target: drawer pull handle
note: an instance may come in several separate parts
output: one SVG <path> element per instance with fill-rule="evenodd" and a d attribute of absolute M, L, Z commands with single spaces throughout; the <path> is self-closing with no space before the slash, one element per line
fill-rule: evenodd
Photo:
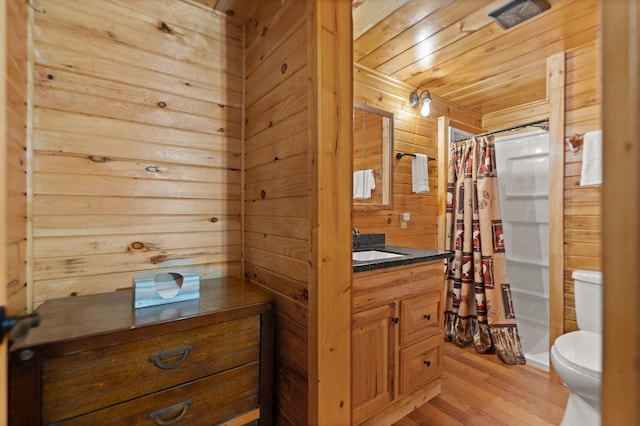
<path fill-rule="evenodd" d="M 183 363 L 187 358 L 193 348 L 191 345 L 184 347 L 158 354 L 154 354 L 149 357 L 149 361 L 153 363 L 157 367 L 163 369 L 172 369 L 177 367 Z M 174 362 L 168 363 L 164 363 L 164 359 L 168 358 L 172 358 L 177 356 L 181 355 L 179 359 Z"/>
<path fill-rule="evenodd" d="M 424 314 L 424 318 L 425 320 L 429 320 L 431 319 L 431 315 L 430 314 L 426 314 L 425 316 Z"/>
<path fill-rule="evenodd" d="M 430 367 L 431 363 L 430 360 L 425 360 L 424 363 L 425 366 Z"/>
<path fill-rule="evenodd" d="M 163 426 L 166 425 L 170 425 L 180 420 L 186 414 L 189 407 L 191 406 L 192 402 L 190 399 L 181 403 L 159 410 L 150 414 L 149 417 L 155 424 Z M 175 417 L 169 418 L 163 418 L 177 411 L 179 411 Z"/>
<path fill-rule="evenodd" d="M 399 318 L 397 317 L 393 317 L 392 319 L 391 317 L 391 322 L 394 324 L 398 324 L 399 322 Z"/>

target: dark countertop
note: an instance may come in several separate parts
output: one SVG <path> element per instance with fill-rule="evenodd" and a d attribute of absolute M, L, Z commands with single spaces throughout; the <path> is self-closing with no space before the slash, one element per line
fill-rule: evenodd
<path fill-rule="evenodd" d="M 352 261 L 353 265 L 353 272 L 359 272 L 399 266 L 433 261 L 448 258 L 453 256 L 453 252 L 449 251 L 429 250 L 409 247 L 395 246 L 382 244 L 370 245 L 362 247 L 354 247 L 353 252 L 362 251 L 375 250 L 401 254 L 405 255 L 403 257 L 366 261 Z"/>

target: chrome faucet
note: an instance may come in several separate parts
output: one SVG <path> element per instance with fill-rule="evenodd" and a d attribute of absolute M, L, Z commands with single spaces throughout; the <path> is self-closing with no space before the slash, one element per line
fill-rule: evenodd
<path fill-rule="evenodd" d="M 353 227 L 353 231 L 355 236 L 359 236 L 360 234 L 360 233 L 357 227 Z"/>

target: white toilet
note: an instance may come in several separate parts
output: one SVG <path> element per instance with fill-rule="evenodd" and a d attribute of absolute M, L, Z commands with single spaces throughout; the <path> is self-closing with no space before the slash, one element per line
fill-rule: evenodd
<path fill-rule="evenodd" d="M 601 426 L 601 383 L 602 361 L 602 272 L 598 271 L 577 270 L 573 273 L 575 302 L 577 322 L 579 330 L 559 336 L 555 341 L 550 351 L 551 361 L 555 370 L 563 381 L 570 389 L 570 394 L 561 426 Z"/>

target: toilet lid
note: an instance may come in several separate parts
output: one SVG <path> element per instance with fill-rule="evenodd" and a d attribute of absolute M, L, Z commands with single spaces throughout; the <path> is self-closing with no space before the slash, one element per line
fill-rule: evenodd
<path fill-rule="evenodd" d="M 602 367 L 602 336 L 596 333 L 579 330 L 581 331 L 572 332 L 559 336 L 555 341 L 556 353 L 569 365 L 578 370 L 597 378 L 601 377 Z"/>

